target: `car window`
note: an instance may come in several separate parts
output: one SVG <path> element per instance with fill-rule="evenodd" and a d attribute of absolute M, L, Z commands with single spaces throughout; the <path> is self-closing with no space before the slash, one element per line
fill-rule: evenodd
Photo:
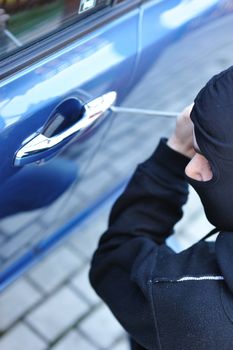
<path fill-rule="evenodd" d="M 30 0 L 0 0 L 0 58 L 5 56 L 14 51 L 38 40 L 43 37 L 82 19 L 112 4 L 113 0 Z"/>

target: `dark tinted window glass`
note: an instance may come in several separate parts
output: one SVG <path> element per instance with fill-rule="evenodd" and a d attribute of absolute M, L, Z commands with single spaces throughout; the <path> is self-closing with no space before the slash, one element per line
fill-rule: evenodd
<path fill-rule="evenodd" d="M 69 24 L 73 21 L 77 21 L 107 6 L 111 5 L 112 1 L 110 0 L 0 0 L 0 57 L 2 57 L 17 49 L 43 37 L 48 34 Z"/>

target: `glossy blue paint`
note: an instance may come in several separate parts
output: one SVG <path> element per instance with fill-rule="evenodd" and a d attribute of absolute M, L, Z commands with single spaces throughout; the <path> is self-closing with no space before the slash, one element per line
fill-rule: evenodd
<path fill-rule="evenodd" d="M 93 213 L 98 214 L 98 212 L 102 207 L 106 205 L 110 206 L 122 192 L 126 185 L 129 180 L 127 177 L 125 180 L 120 183 L 114 188 L 110 191 L 106 193 L 89 207 L 85 210 L 79 213 L 61 228 L 54 232 L 46 239 L 40 241 L 40 243 L 34 246 L 33 250 L 30 250 L 25 254 L 18 259 L 4 271 L 0 275 L 0 292 L 4 289 L 30 267 L 36 263 L 43 257 L 50 252 L 51 249 L 53 248 L 70 235 L 74 229 L 77 229 L 84 224 L 87 220 L 91 220 L 93 217 Z"/>
<path fill-rule="evenodd" d="M 2 187 L 0 185 L 0 219 L 16 214 L 33 210 L 47 206 L 54 202 L 60 196 L 71 186 L 78 176 L 78 168 L 71 161 L 63 159 L 57 158 L 41 167 L 31 165 L 22 168 L 22 170 L 7 180 Z"/>
<path fill-rule="evenodd" d="M 25 139 L 42 128 L 54 107 L 67 98 L 73 96 L 85 102 L 91 98 L 97 97 L 109 91 L 116 91 L 118 95 L 118 103 L 127 94 L 137 55 L 138 9 L 111 23 L 62 50 L 8 79 L 0 83 L 1 98 L 0 107 L 1 125 L 0 142 L 0 157 L 2 161 L 0 169 L 0 184 L 20 170 L 13 167 L 14 154 L 22 145 Z M 127 39 L 125 36 L 123 32 L 127 32 Z M 7 138 L 7 147 L 5 142 Z"/>

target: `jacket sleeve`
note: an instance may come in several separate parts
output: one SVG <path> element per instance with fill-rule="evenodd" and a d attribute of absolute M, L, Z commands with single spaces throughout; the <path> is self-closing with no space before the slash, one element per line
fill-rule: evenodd
<path fill-rule="evenodd" d="M 138 166 L 132 178 L 124 192 L 116 202 L 110 214 L 109 227 L 100 240 L 98 248 L 94 255 L 90 272 L 90 282 L 100 296 L 108 305 L 114 314 L 123 326 L 137 342 L 147 349 L 156 349 L 159 344 L 156 321 L 152 305 L 152 298 L 149 285 L 155 268 L 156 257 L 159 251 L 164 251 L 165 255 L 175 254 L 165 243 L 166 238 L 173 233 L 173 227 L 182 216 L 182 205 L 186 202 L 188 193 L 188 186 L 185 180 L 184 171 L 189 159 L 169 148 L 166 143 L 166 139 L 162 139 L 157 148 L 150 158 Z"/>

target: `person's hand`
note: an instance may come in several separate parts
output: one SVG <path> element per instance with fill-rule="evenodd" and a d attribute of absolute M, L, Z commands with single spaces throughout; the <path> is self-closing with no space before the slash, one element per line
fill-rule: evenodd
<path fill-rule="evenodd" d="M 0 31 L 3 31 L 5 29 L 7 21 L 8 21 L 9 17 L 9 15 L 5 13 L 5 10 L 1 8 L 0 9 Z"/>
<path fill-rule="evenodd" d="M 172 134 L 167 143 L 169 147 L 178 152 L 190 158 L 194 156 L 195 152 L 193 146 L 193 124 L 190 118 L 190 114 L 193 107 L 193 103 L 185 108 L 177 119 L 174 133 Z"/>

